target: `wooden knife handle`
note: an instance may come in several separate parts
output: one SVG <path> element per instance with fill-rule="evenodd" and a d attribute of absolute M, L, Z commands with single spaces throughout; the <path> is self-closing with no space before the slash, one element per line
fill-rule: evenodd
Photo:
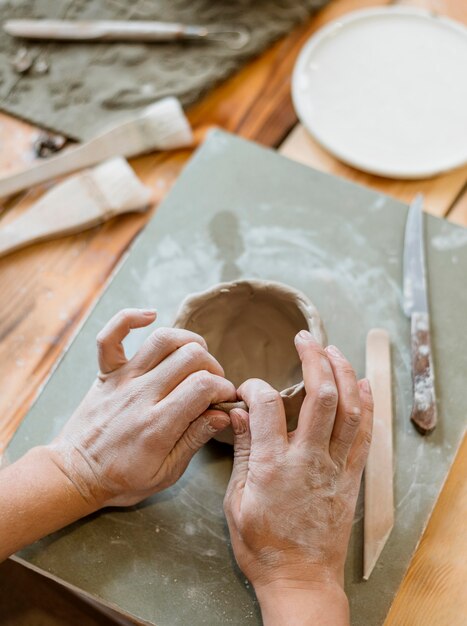
<path fill-rule="evenodd" d="M 411 344 L 413 387 L 413 406 L 411 419 L 419 432 L 424 435 L 432 432 L 437 425 L 437 412 L 431 344 L 430 338 L 429 313 L 414 312 L 411 318 Z"/>

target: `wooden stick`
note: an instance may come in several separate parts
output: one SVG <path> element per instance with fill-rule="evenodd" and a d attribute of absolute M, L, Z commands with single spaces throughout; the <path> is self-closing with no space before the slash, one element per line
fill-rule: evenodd
<path fill-rule="evenodd" d="M 366 351 L 366 375 L 370 382 L 374 400 L 374 413 L 373 436 L 365 471 L 364 549 L 363 579 L 368 580 L 390 534 L 394 524 L 393 467 L 391 360 L 389 334 L 384 329 L 373 329 L 368 333 Z"/>

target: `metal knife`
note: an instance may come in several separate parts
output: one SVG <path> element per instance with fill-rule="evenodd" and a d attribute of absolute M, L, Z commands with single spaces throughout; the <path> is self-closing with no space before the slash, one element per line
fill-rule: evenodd
<path fill-rule="evenodd" d="M 411 321 L 411 345 L 413 388 L 413 405 L 411 419 L 418 431 L 422 434 L 428 434 L 433 431 L 437 423 L 437 412 L 432 353 L 430 334 L 430 323 L 427 292 L 424 243 L 423 195 L 418 194 L 411 203 L 408 214 L 405 232 L 405 238 L 403 264 L 403 308 L 406 315 Z"/>

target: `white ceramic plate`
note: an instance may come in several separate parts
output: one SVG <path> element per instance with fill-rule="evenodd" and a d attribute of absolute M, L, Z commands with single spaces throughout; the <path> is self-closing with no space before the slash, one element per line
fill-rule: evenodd
<path fill-rule="evenodd" d="M 356 11 L 328 25 L 310 38 L 300 53 L 293 73 L 292 90 L 294 105 L 300 120 L 320 144 L 341 160 L 355 167 L 379 175 L 397 178 L 415 178 L 428 177 L 467 163 L 467 28 L 456 22 L 417 9 L 396 7 L 392 8 Z"/>

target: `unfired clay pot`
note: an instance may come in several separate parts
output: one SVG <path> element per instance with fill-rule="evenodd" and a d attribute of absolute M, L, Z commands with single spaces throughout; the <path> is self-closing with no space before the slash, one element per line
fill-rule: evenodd
<path fill-rule="evenodd" d="M 326 343 L 325 332 L 317 310 L 304 294 L 293 288 L 277 282 L 251 279 L 219 284 L 209 290 L 188 296 L 181 306 L 173 326 L 190 330 L 204 336 L 210 352 L 224 368 L 226 377 L 237 387 L 249 378 L 260 378 L 266 381 L 281 393 L 284 403 L 289 431 L 296 427 L 299 411 L 305 395 L 300 362 L 294 344 L 294 337 L 301 329 L 308 329 L 322 346 Z M 221 441 L 233 443 L 232 430 L 227 429 L 217 438 Z M 246 406 L 242 403 L 226 403 L 217 407 L 227 411 L 234 406 Z"/>

